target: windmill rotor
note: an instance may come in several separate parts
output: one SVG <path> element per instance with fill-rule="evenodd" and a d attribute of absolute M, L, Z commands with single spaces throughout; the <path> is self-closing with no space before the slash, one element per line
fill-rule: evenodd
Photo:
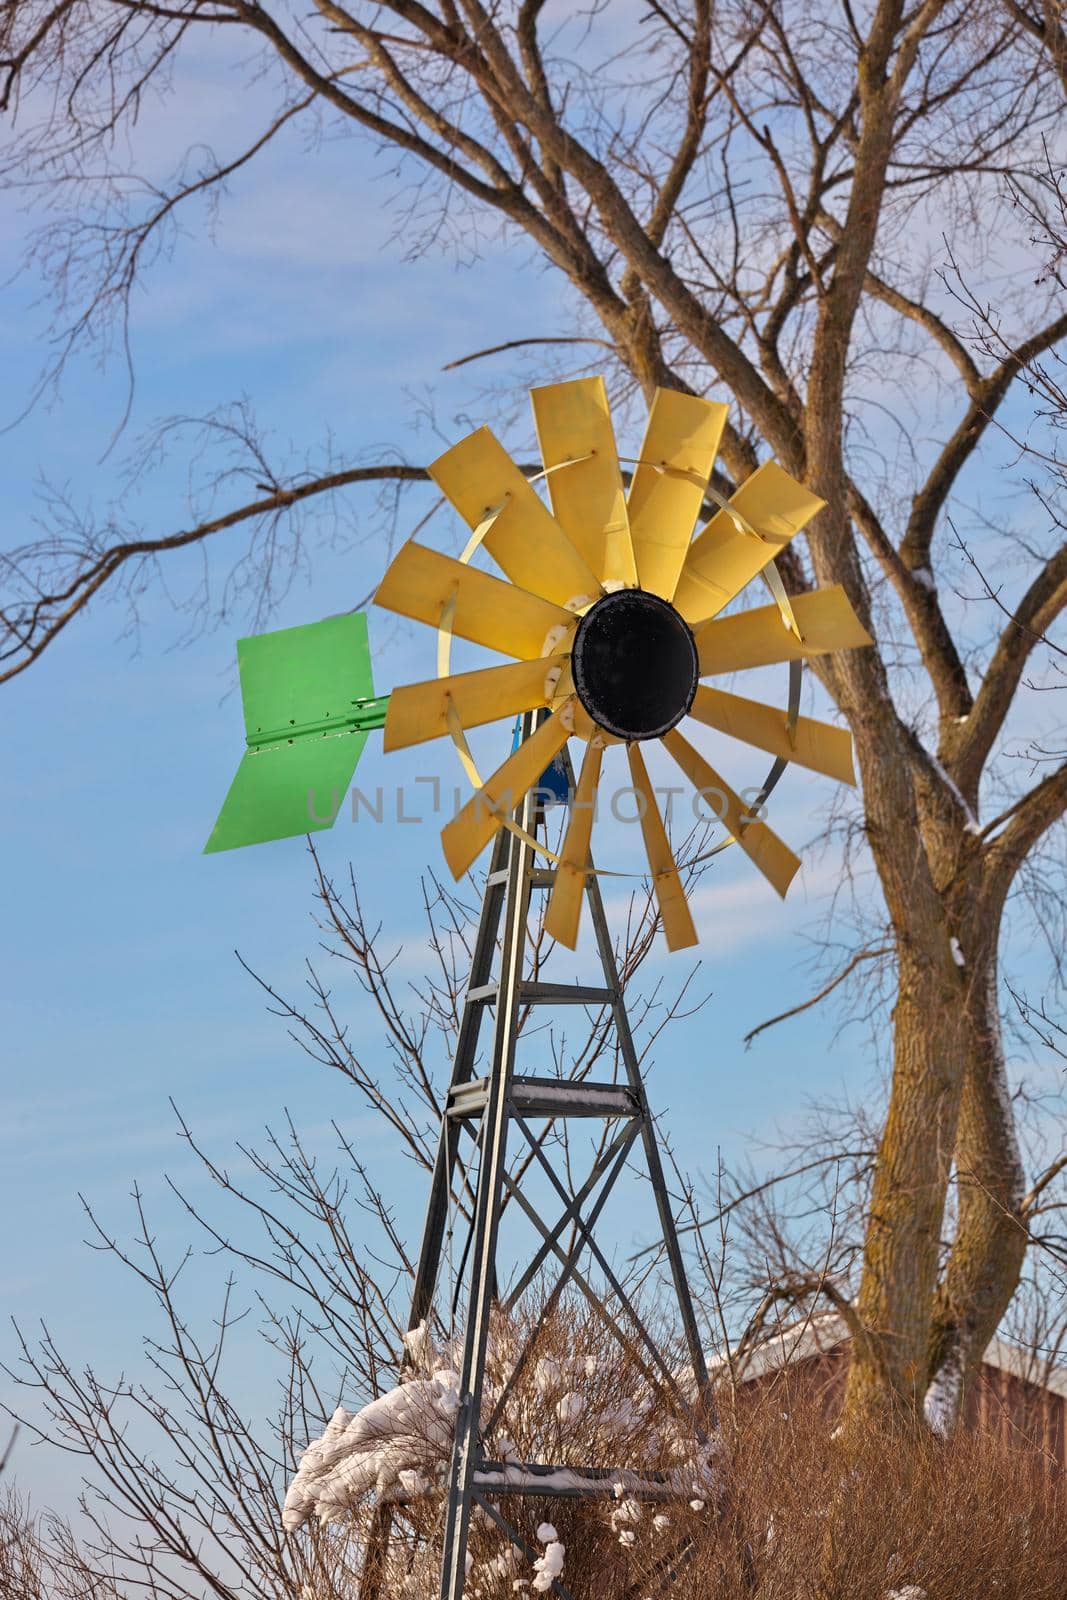
<path fill-rule="evenodd" d="M 698 938 L 641 747 L 658 740 L 701 796 L 710 797 L 726 831 L 782 897 L 800 864 L 795 854 L 746 804 L 692 741 L 702 727 L 768 753 L 840 782 L 854 783 L 849 732 L 798 714 L 794 681 L 786 710 L 712 687 L 702 680 L 777 663 L 796 664 L 825 653 L 872 643 L 838 585 L 789 598 L 772 563 L 825 503 L 772 460 L 761 465 L 727 502 L 709 485 L 728 406 L 671 390 L 657 389 L 628 495 L 625 491 L 604 381 L 590 378 L 535 388 L 531 395 L 549 502 L 548 506 L 487 428 L 479 429 L 433 462 L 429 473 L 473 533 L 462 560 L 456 560 L 410 541 L 398 552 L 375 597 L 377 605 L 439 629 L 439 677 L 393 690 L 385 721 L 387 751 L 451 734 L 475 783 L 473 798 L 441 832 L 445 857 L 455 878 L 462 877 L 542 773 L 573 736 L 587 743 L 572 811 L 563 838 L 544 924 L 553 938 L 575 947 L 590 850 L 593 807 L 608 746 L 623 744 L 639 809 L 644 848 L 669 948 L 680 950 Z M 534 734 L 483 781 L 470 760 L 465 730 L 531 710 L 544 716 Z M 453 635 L 512 659 L 512 663 L 452 675 L 449 663 Z M 721 615 L 757 577 L 768 583 L 775 603 Z M 468 564 L 482 547 L 504 575 L 495 577 Z M 696 521 L 708 496 L 719 504 L 694 537 Z"/>

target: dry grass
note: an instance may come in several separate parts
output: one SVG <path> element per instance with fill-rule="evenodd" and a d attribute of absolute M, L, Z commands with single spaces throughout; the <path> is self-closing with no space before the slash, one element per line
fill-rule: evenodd
<path fill-rule="evenodd" d="M 833 1437 L 824 1411 L 814 1397 L 797 1394 L 787 1378 L 767 1385 L 760 1394 L 745 1396 L 725 1428 L 730 1438 L 729 1515 L 707 1526 L 695 1543 L 688 1577 L 680 1577 L 670 1592 L 680 1600 L 715 1595 L 763 1600 L 883 1600 L 894 1593 L 918 1600 L 917 1589 L 933 1600 L 1062 1600 L 1067 1593 L 1067 1483 L 1042 1456 L 1021 1444 L 1011 1447 L 993 1436 L 960 1430 L 950 1441 L 902 1430 L 875 1432 L 844 1442 Z"/>

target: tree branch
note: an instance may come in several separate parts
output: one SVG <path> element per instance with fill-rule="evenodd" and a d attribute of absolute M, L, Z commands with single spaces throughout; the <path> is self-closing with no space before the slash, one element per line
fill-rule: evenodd
<path fill-rule="evenodd" d="M 879 946 L 858 951 L 838 973 L 818 992 L 803 1002 L 762 1022 L 743 1036 L 743 1041 L 747 1049 L 759 1034 L 814 1007 L 836 989 L 862 962 L 892 954 L 892 946 Z"/>
<path fill-rule="evenodd" d="M 605 340 L 594 337 L 576 336 L 534 336 L 509 341 L 479 350 L 447 363 L 440 369 L 444 371 L 452 371 L 471 363 L 507 351 L 535 346 L 593 345 L 603 349 L 613 350 L 614 346 Z"/>
<path fill-rule="evenodd" d="M 1055 1160 L 1035 1179 L 1020 1205 L 1020 1212 L 1025 1218 L 1030 1218 L 1041 1210 L 1039 1203 L 1041 1196 L 1059 1175 L 1063 1171 L 1067 1170 L 1067 1151 Z"/>
<path fill-rule="evenodd" d="M 984 765 L 1008 715 L 1023 672 L 1035 647 L 1045 640 L 1046 631 L 1067 607 L 1067 543 L 1062 543 L 1030 585 L 1004 628 L 986 670 L 969 716 L 946 741 L 946 763 L 962 791 L 974 803 Z M 995 592 L 988 590 L 992 598 L 1001 604 Z"/>
<path fill-rule="evenodd" d="M 352 468 L 279 489 L 264 498 L 161 538 L 119 541 L 97 554 L 87 550 L 73 576 L 61 585 L 38 594 L 33 603 L 23 608 L 0 610 L 0 663 L 11 662 L 0 670 L 0 685 L 27 669 L 87 605 L 129 562 L 195 545 L 220 532 L 255 518 L 283 512 L 311 498 L 353 485 L 374 482 L 428 482 L 428 472 L 423 468 L 399 464 Z M 16 554 L 2 558 L 9 575 L 20 577 Z"/>
<path fill-rule="evenodd" d="M 1007 10 L 1045 49 L 1067 95 L 1067 34 L 1062 26 L 1063 10 L 1063 0 L 1040 0 L 1040 16 L 1035 16 L 1023 5 L 1014 0 L 1003 0 Z"/>
<path fill-rule="evenodd" d="M 945 443 L 925 483 L 914 498 L 900 553 L 905 565 L 912 571 L 929 567 L 931 546 L 939 515 L 964 466 L 976 448 L 1015 379 L 1023 369 L 1067 334 L 1067 312 L 1063 314 L 1009 352 L 991 375 L 982 380 L 952 435 Z"/>
<path fill-rule="evenodd" d="M 995 926 L 1014 877 L 1022 863 L 1044 834 L 1062 818 L 1067 810 L 1067 762 L 1044 778 L 1015 807 L 1006 826 L 986 846 L 980 899 Z"/>

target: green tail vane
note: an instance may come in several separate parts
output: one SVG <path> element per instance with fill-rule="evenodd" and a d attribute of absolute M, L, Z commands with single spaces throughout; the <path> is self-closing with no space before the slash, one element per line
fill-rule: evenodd
<path fill-rule="evenodd" d="M 351 612 L 315 623 L 238 640 L 237 645 L 247 748 L 205 848 L 207 853 L 303 834 L 332 826 L 370 731 L 384 725 L 388 696 L 374 697 L 366 615 Z"/>

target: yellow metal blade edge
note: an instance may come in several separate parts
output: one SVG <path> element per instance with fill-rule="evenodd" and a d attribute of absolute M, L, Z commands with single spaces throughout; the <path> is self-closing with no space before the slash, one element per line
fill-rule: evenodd
<path fill-rule="evenodd" d="M 802 637 L 800 641 L 783 625 L 777 605 L 770 605 L 748 610 L 727 618 L 710 621 L 694 629 L 702 677 L 822 655 L 834 651 L 867 646 L 874 642 L 856 615 L 842 588 L 837 585 L 792 597 L 792 608 Z"/>
<path fill-rule="evenodd" d="M 391 691 L 384 728 L 383 749 L 388 752 L 444 736 L 449 730 L 448 704 L 451 700 L 464 730 L 498 719 L 542 706 L 549 702 L 566 660 L 565 656 L 551 656 L 401 686 Z"/>
<path fill-rule="evenodd" d="M 545 468 L 549 471 L 548 488 L 555 518 L 606 588 L 636 587 L 637 578 L 623 483 L 604 380 L 596 377 L 535 388 L 531 392 L 535 424 Z"/>
<path fill-rule="evenodd" d="M 441 836 L 446 861 L 456 880 L 461 878 L 502 824 L 503 818 L 511 814 L 567 741 L 571 731 L 567 706 L 551 716 L 515 750 L 443 830 Z"/>
<path fill-rule="evenodd" d="M 603 756 L 603 745 L 597 740 L 586 746 L 572 810 L 544 919 L 545 930 L 553 939 L 571 949 L 576 947 L 589 858 L 597 787 L 599 783 Z"/>
<path fill-rule="evenodd" d="M 791 735 L 787 713 L 779 708 L 702 685 L 697 689 L 690 713 L 696 720 L 728 736 L 846 784 L 855 785 L 851 733 L 815 719 L 799 716 Z"/>
<path fill-rule="evenodd" d="M 639 746 L 633 743 L 627 750 L 634 789 L 641 797 L 640 821 L 654 889 L 668 946 L 671 951 L 694 946 L 698 938 L 658 805 Z"/>
<path fill-rule="evenodd" d="M 690 547 L 674 597 L 675 606 L 689 623 L 698 623 L 716 615 L 751 581 L 768 561 L 778 554 L 826 503 L 772 460 L 761 465 L 731 497 L 730 503 L 759 534 L 759 538 L 734 523 L 726 509 L 717 511 Z"/>
<path fill-rule="evenodd" d="M 747 813 L 744 803 L 702 756 L 677 730 L 671 730 L 662 741 L 671 755 L 744 852 L 783 899 L 801 861 L 766 824 L 758 820 L 744 821 Z"/>
<path fill-rule="evenodd" d="M 496 511 L 483 545 L 511 581 L 534 594 L 574 610 L 591 604 L 602 592 L 595 574 L 514 461 L 486 426 L 454 445 L 428 467 L 429 474 L 472 531 Z"/>
<path fill-rule="evenodd" d="M 450 630 L 458 636 L 513 657 L 529 660 L 552 652 L 575 618 L 560 606 L 433 550 L 410 541 L 403 546 L 388 569 L 375 596 L 375 602 L 386 609 L 437 627 L 445 606 L 454 594 L 456 602 Z"/>
<path fill-rule="evenodd" d="M 673 390 L 657 388 L 627 501 L 635 560 L 641 587 L 670 601 L 675 593 L 728 415 L 728 406 Z"/>

